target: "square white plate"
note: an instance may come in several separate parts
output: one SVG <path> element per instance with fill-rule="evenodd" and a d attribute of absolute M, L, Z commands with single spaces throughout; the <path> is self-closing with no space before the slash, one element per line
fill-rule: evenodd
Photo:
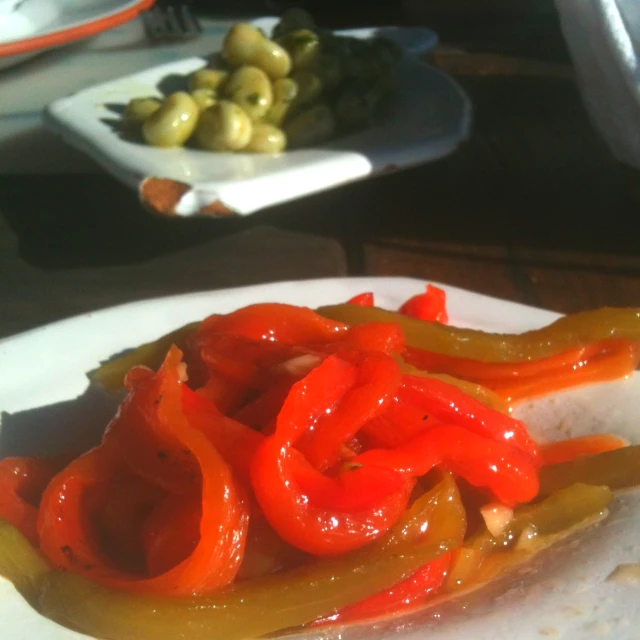
<path fill-rule="evenodd" d="M 403 47 L 407 54 L 396 67 L 393 103 L 388 116 L 372 128 L 340 138 L 320 147 L 290 151 L 272 155 L 241 153 L 215 153 L 189 148 L 161 149 L 123 139 L 117 132 L 118 113 L 132 97 L 162 95 L 158 85 L 169 76 L 176 80 L 173 91 L 185 85 L 183 78 L 207 63 L 204 58 L 194 57 L 156 67 L 90 88 L 52 103 L 45 111 L 45 124 L 61 135 L 65 141 L 89 155 L 117 178 L 138 191 L 145 206 L 159 213 L 184 216 L 199 214 L 221 216 L 250 214 L 266 207 L 379 173 L 394 171 L 440 158 L 452 152 L 468 136 L 471 120 L 471 106 L 463 90 L 447 75 L 421 61 L 417 55 L 432 49 L 438 39 L 431 30 L 413 28 L 367 28 L 342 33 L 363 38 L 379 33 L 393 39 Z M 275 19 L 265 18 L 255 22 L 269 33 Z"/>
<path fill-rule="evenodd" d="M 173 297 L 128 304 L 66 320 L 0 341 L 0 411 L 4 412 L 0 432 L 0 456 L 61 450 L 72 441 L 75 447 L 95 441 L 115 408 L 115 400 L 95 389 L 87 391 L 86 372 L 119 351 L 156 338 L 173 329 L 216 312 L 226 312 L 253 302 L 276 301 L 312 306 L 341 302 L 362 291 L 374 291 L 378 305 L 393 309 L 425 287 L 422 281 L 399 278 L 363 278 L 288 282 Z M 618 498 L 608 519 L 548 553 L 504 584 L 475 598 L 391 621 L 333 631 L 311 632 L 298 638 L 374 639 L 390 637 L 417 640 L 540 640 L 546 638 L 581 640 L 609 637 L 619 640 L 637 640 L 640 615 L 637 606 L 639 591 L 633 587 L 607 583 L 604 578 L 620 563 L 640 561 L 640 501 L 633 491 Z M 640 441 L 640 377 L 636 373 L 629 380 L 589 386 L 524 404 L 517 409 L 536 438 L 547 441 L 596 432 L 614 432 L 636 443 Z M 548 324 L 559 315 L 445 286 L 452 324 L 494 331 L 518 332 Z M 39 616 L 20 597 L 8 582 L 0 580 L 0 639 L 5 640 L 71 640 L 82 637 Z"/>

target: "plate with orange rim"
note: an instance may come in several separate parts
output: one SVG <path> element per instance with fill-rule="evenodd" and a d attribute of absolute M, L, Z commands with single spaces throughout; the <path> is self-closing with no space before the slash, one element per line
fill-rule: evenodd
<path fill-rule="evenodd" d="M 148 9 L 155 0 L 86 0 L 79 2 L 72 0 L 0 0 L 0 69 L 11 66 L 43 51 L 89 37 L 133 19 L 142 11 Z"/>
<path fill-rule="evenodd" d="M 72 444 L 76 448 L 96 441 L 119 400 L 89 385 L 86 374 L 108 357 L 214 313 L 225 313 L 251 303 L 273 301 L 314 307 L 342 302 L 363 291 L 374 291 L 377 305 L 395 310 L 408 298 L 424 290 L 424 281 L 404 278 L 348 278 L 277 283 L 141 301 L 74 317 L 0 341 L 0 371 L 12 373 L 0 377 L 0 456 L 54 453 Z M 637 609 L 638 590 L 631 584 L 618 584 L 606 579 L 621 564 L 640 563 L 640 492 L 619 493 L 605 520 L 556 545 L 505 578 L 470 595 L 422 609 L 403 616 L 335 629 L 313 630 L 287 637 L 313 639 L 353 639 L 458 640 L 472 636 L 474 640 L 559 638 L 585 640 L 606 636 L 622 640 L 636 639 L 640 615 Z M 515 408 L 514 414 L 525 420 L 533 436 L 542 443 L 600 432 L 612 432 L 634 443 L 640 443 L 640 376 L 637 372 L 623 380 L 589 385 L 523 402 Z M 559 318 L 558 314 L 438 284 L 446 291 L 451 324 L 495 332 L 516 333 L 543 326 Z M 0 619 L 2 623 L 2 640 L 71 640 L 83 637 L 40 616 L 26 604 L 9 583 L 0 578 Z"/>

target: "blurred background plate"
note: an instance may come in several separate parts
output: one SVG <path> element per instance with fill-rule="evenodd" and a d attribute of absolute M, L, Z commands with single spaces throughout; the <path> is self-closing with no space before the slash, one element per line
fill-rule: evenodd
<path fill-rule="evenodd" d="M 139 191 L 144 204 L 153 211 L 169 215 L 189 216 L 199 214 L 222 216 L 251 214 L 263 208 L 376 174 L 387 173 L 450 155 L 468 135 L 471 122 L 471 105 L 464 91 L 447 75 L 423 62 L 415 53 L 425 53 L 438 42 L 436 35 L 427 29 L 384 27 L 348 31 L 349 35 L 366 38 L 377 33 L 390 37 L 404 46 L 407 55 L 397 66 L 394 77 L 395 87 L 392 107 L 381 121 L 369 129 L 336 139 L 318 148 L 295 150 L 272 156 L 241 153 L 213 153 L 189 148 L 159 149 L 122 139 L 117 130 L 123 108 L 132 97 L 162 94 L 182 87 L 190 73 L 206 64 L 206 58 L 196 57 L 176 61 L 98 85 L 53 102 L 45 111 L 45 123 L 74 147 L 86 153 L 124 183 Z M 257 23 L 267 27 L 274 22 L 262 19 Z"/>
<path fill-rule="evenodd" d="M 142 11 L 150 7 L 155 0 L 0 0 L 0 69 L 14 65 L 45 50 L 63 45 L 92 36 L 133 19 Z"/>

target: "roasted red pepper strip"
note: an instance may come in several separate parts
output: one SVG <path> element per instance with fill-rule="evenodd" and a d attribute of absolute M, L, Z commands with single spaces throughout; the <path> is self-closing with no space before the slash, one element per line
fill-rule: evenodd
<path fill-rule="evenodd" d="M 516 363 L 491 363 L 440 354 L 408 346 L 403 353 L 403 358 L 407 363 L 432 373 L 445 373 L 481 384 L 486 387 L 499 391 L 503 395 L 512 395 L 518 399 L 565 388 L 586 382 L 592 382 L 620 377 L 634 370 L 640 359 L 640 347 L 636 341 L 625 339 L 608 339 L 541 359 Z"/>
<path fill-rule="evenodd" d="M 328 478 L 296 456 L 292 447 L 304 432 L 316 423 L 319 416 L 334 408 L 348 389 L 354 385 L 357 378 L 357 367 L 331 355 L 301 381 L 294 385 L 278 417 L 275 433 L 264 441 L 254 456 L 251 467 L 252 484 L 257 499 L 270 523 L 283 539 L 300 549 L 316 555 L 335 555 L 360 547 L 383 534 L 402 514 L 406 506 L 413 484 L 396 472 L 364 467 L 345 472 L 337 479 Z"/>
<path fill-rule="evenodd" d="M 448 324 L 448 315 L 446 309 L 446 295 L 443 289 L 427 284 L 425 293 L 419 294 L 406 301 L 399 309 L 399 313 L 425 321 L 434 321 L 443 324 Z"/>
<path fill-rule="evenodd" d="M 384 467 L 415 476 L 422 476 L 440 463 L 475 486 L 488 488 L 498 501 L 510 506 L 530 501 L 537 495 L 539 487 L 538 471 L 528 454 L 504 442 L 483 437 L 455 425 L 439 425 L 429 429 L 404 445 L 391 450 L 370 450 L 353 459 L 352 463 Z"/>
<path fill-rule="evenodd" d="M 336 341 L 348 329 L 347 325 L 324 318 L 308 308 L 275 303 L 253 304 L 223 316 L 211 316 L 202 322 L 197 333 L 202 335 L 210 331 L 244 336 L 250 339 L 293 344 Z"/>
<path fill-rule="evenodd" d="M 597 434 L 574 438 L 567 440 L 560 441 L 542 446 L 541 451 L 543 465 L 553 465 L 572 460 L 580 456 L 596 454 L 619 449 L 628 446 L 628 442 L 617 436 L 610 434 Z"/>
<path fill-rule="evenodd" d="M 535 460 L 539 457 L 538 447 L 529 435 L 524 423 L 487 407 L 469 396 L 456 387 L 434 378 L 423 378 L 405 374 L 399 396 L 401 400 L 424 410 L 425 414 L 431 415 L 441 422 L 459 425 L 479 435 L 509 444 L 525 452 Z"/>
<path fill-rule="evenodd" d="M 324 471 L 336 464 L 340 458 L 340 446 L 355 436 L 364 424 L 381 414 L 392 400 L 397 390 L 402 378 L 398 365 L 391 357 L 382 353 L 371 353 L 364 356 L 358 370 L 358 378 L 355 386 L 346 392 L 340 403 L 333 411 L 319 417 L 313 429 L 304 434 L 296 446 L 317 469 Z"/>
<path fill-rule="evenodd" d="M 525 379 L 511 383 L 497 383 L 493 385 L 495 392 L 512 403 L 583 384 L 593 383 L 621 378 L 633 372 L 640 360 L 640 345 L 636 342 L 625 340 L 612 340 L 608 343 L 618 343 L 608 345 L 607 349 L 594 356 L 586 353 L 583 360 L 565 370 L 559 370 L 549 375 Z M 589 352 L 591 348 L 587 347 L 584 352 Z M 594 350 L 599 347 L 594 346 Z"/>
<path fill-rule="evenodd" d="M 374 306 L 374 294 L 371 292 L 364 292 L 357 295 L 348 300 L 346 304 L 351 304 L 361 306 L 366 306 L 370 307 Z"/>
<path fill-rule="evenodd" d="M 420 408 L 401 401 L 396 396 L 383 414 L 366 423 L 359 434 L 370 448 L 393 448 L 407 442 L 438 422 L 433 416 L 425 414 L 424 410 Z"/>
<path fill-rule="evenodd" d="M 396 323 L 386 323 L 372 322 L 362 325 L 351 327 L 344 337 L 343 344 L 365 351 L 374 351 L 389 354 L 401 354 L 405 346 L 404 334 L 401 328 Z"/>
<path fill-rule="evenodd" d="M 205 435 L 189 423 L 182 409 L 181 352 L 174 347 L 170 351 L 159 373 L 151 376 L 136 376 L 135 387 L 123 404 L 118 415 L 111 424 L 102 446 L 77 459 L 51 481 L 42 499 L 38 526 L 42 551 L 55 566 L 75 571 L 109 586 L 139 592 L 175 595 L 191 595 L 208 593 L 232 581 L 241 562 L 248 521 L 248 508 L 232 478 L 230 469 Z M 137 472 L 137 462 L 147 479 L 164 487 L 179 486 L 190 496 L 198 490 L 202 507 L 197 546 L 187 558 L 161 575 L 146 577 L 126 574 L 112 565 L 101 551 L 99 539 L 86 508 L 87 498 L 94 488 L 110 483 L 127 463 Z M 124 461 L 120 454 L 140 441 L 128 436 L 137 431 L 146 431 L 145 440 L 162 464 L 166 465 L 170 481 L 162 482 L 161 468 L 149 465 L 147 457 L 130 454 Z M 173 455 L 178 447 L 190 464 L 181 464 L 175 473 L 171 470 L 172 460 L 185 461 Z M 163 436 L 161 444 L 153 442 L 155 436 Z M 175 526 L 180 527 L 180 522 L 174 517 Z"/>
<path fill-rule="evenodd" d="M 357 603 L 347 606 L 329 619 L 330 621 L 343 623 L 380 617 L 386 615 L 398 613 L 424 602 L 437 593 L 444 582 L 451 564 L 451 553 L 447 553 L 425 565 L 410 577 L 388 589 Z"/>
<path fill-rule="evenodd" d="M 0 516 L 18 529 L 36 547 L 38 543 L 37 527 L 38 507 L 42 493 L 53 476 L 71 459 L 68 455 L 53 458 L 11 457 L 0 460 Z"/>

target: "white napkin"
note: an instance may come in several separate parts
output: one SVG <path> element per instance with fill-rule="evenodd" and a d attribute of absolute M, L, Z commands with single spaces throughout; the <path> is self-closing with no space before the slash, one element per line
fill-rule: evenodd
<path fill-rule="evenodd" d="M 573 59 L 581 91 L 588 110 L 595 125 L 607 142 L 617 159 L 630 166 L 640 169 L 640 0 L 555 0 L 561 19 L 563 32 Z"/>

